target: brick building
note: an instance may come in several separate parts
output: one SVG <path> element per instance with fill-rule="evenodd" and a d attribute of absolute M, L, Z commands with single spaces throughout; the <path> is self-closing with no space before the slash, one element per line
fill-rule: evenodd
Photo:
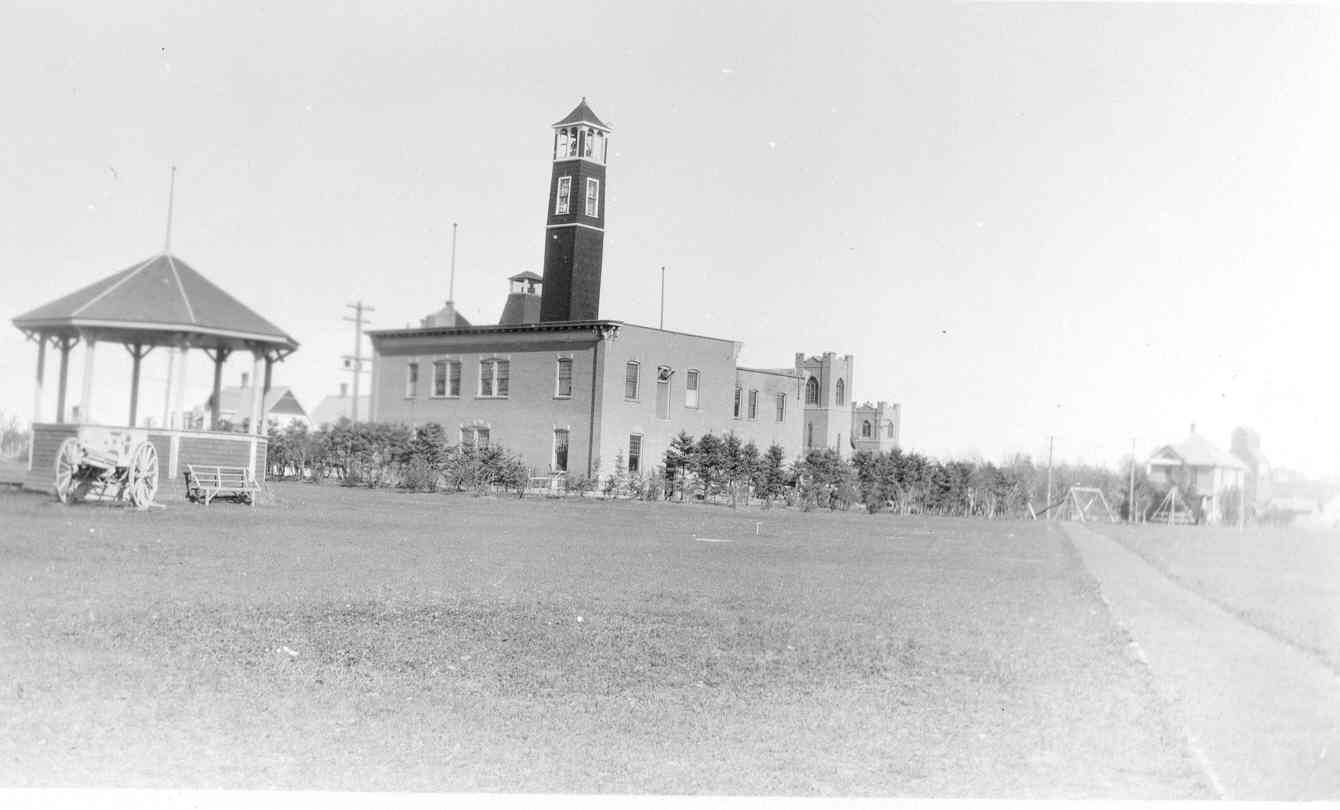
<path fill-rule="evenodd" d="M 790 368 L 757 369 L 738 365 L 740 342 L 653 328 L 598 317 L 604 233 L 606 163 L 610 130 L 583 101 L 554 126 L 553 167 L 548 197 L 543 277 L 527 272 L 513 276 L 498 325 L 472 325 L 439 312 L 422 319 L 419 328 L 369 331 L 373 352 L 371 411 L 373 420 L 442 424 L 460 442 L 497 443 L 519 453 L 536 471 L 611 472 L 620 454 L 630 471 L 647 472 L 659 464 L 675 434 L 733 433 L 763 449 L 777 443 L 791 459 L 812 448 L 833 448 L 846 457 L 855 449 L 889 450 L 898 445 L 899 405 L 855 406 L 854 357 L 827 352 L 813 357 L 798 352 Z"/>

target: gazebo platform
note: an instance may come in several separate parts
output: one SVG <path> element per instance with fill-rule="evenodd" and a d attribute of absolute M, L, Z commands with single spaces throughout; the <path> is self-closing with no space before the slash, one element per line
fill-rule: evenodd
<path fill-rule="evenodd" d="M 264 481 L 269 440 L 265 436 L 245 433 L 198 431 L 155 428 L 144 428 L 160 459 L 158 502 L 185 502 L 184 472 L 187 464 L 247 467 L 258 481 Z M 40 423 L 33 425 L 27 470 L 21 483 L 24 490 L 54 493 L 56 455 L 65 438 L 76 437 L 81 425 L 69 423 Z"/>

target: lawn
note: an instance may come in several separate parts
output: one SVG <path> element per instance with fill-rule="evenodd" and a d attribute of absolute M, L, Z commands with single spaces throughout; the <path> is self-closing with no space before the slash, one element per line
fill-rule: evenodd
<path fill-rule="evenodd" d="M 70 785 L 470 791 L 1182 798 L 1207 795 L 1142 666 L 1133 659 L 1063 534 L 1048 525 L 729 509 L 690 505 L 475 498 L 295 485 L 275 486 L 275 503 L 254 509 L 226 504 L 143 513 L 89 504 L 67 507 L 29 494 L 0 494 L 0 786 Z"/>
<path fill-rule="evenodd" d="M 1290 528 L 1254 527 L 1249 529 L 1146 525 L 1101 527 L 1102 531 L 1130 548 L 1165 574 L 1259 628 L 1315 656 L 1340 673 L 1340 532 Z"/>

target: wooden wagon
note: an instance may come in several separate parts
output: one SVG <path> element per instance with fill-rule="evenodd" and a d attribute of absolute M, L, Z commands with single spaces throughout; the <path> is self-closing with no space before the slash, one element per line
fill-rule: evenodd
<path fill-rule="evenodd" d="M 89 496 L 128 502 L 139 510 L 147 509 L 154 501 L 158 488 L 159 473 L 157 452 L 146 431 L 139 429 L 80 426 L 77 435 L 63 440 L 56 455 L 54 492 L 60 501 L 67 504 L 82 500 Z"/>

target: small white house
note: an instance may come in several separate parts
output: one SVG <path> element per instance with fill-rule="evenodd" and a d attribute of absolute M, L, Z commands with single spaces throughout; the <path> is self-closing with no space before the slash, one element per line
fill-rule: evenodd
<path fill-rule="evenodd" d="M 1180 443 L 1161 446 L 1152 454 L 1147 463 L 1147 477 L 1156 486 L 1176 486 L 1182 499 L 1207 523 L 1212 525 L 1222 522 L 1227 508 L 1240 509 L 1243 505 L 1239 502 L 1228 505 L 1229 496 L 1240 502 L 1248 467 L 1241 460 L 1196 433 L 1193 424 L 1191 434 Z"/>

